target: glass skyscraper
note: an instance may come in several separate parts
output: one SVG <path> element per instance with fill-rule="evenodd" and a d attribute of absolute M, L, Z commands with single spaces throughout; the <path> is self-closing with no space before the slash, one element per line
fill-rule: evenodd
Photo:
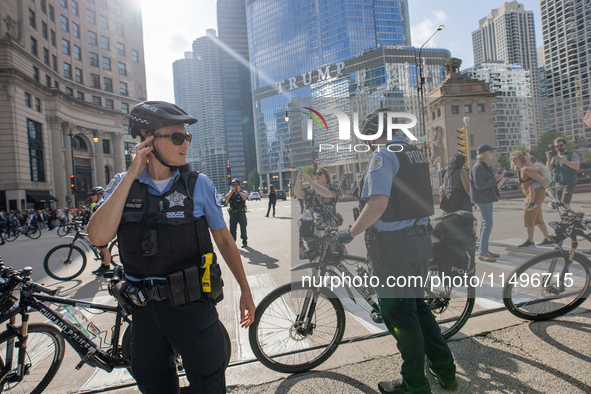
<path fill-rule="evenodd" d="M 356 112 L 360 121 L 369 111 L 386 106 L 398 112 L 410 112 L 419 117 L 416 70 L 417 50 L 411 46 L 411 41 L 407 0 L 378 1 L 358 0 L 285 0 L 281 1 L 247 0 L 246 9 L 250 58 L 253 67 L 251 77 L 252 85 L 258 170 L 266 187 L 270 184 L 287 190 L 291 170 L 311 165 L 316 153 L 319 166 L 328 166 L 338 182 L 345 177 L 353 182 L 370 155 L 358 152 L 314 151 L 320 144 L 355 144 L 358 140 L 339 140 L 339 123 L 334 115 L 329 115 L 331 109 L 340 109 L 353 120 Z M 426 90 L 432 89 L 444 79 L 443 64 L 450 54 L 447 50 L 424 49 L 422 54 L 425 60 Z M 307 108 L 323 113 L 326 123 L 320 127 L 311 125 L 311 112 Z M 420 136 L 419 141 L 425 143 L 425 136 Z M 314 127 L 311 140 L 308 132 Z"/>

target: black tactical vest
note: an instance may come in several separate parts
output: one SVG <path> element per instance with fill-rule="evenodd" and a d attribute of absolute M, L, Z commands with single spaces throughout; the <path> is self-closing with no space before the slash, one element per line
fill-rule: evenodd
<path fill-rule="evenodd" d="M 434 207 L 430 177 L 428 160 L 420 150 L 415 146 L 404 146 L 403 151 L 395 153 L 399 161 L 400 165 L 399 171 L 393 179 L 388 205 L 380 220 L 387 222 L 392 222 L 413 219 L 417 219 L 430 216 L 434 214 Z"/>
<path fill-rule="evenodd" d="M 126 273 L 139 279 L 152 276 L 161 277 L 193 266 L 201 263 L 201 255 L 214 251 L 205 217 L 195 218 L 193 214 L 194 205 L 192 195 L 199 172 L 194 171 L 189 173 L 187 178 L 180 177 L 172 186 L 170 190 L 160 196 L 153 195 L 148 192 L 148 186 L 135 179 L 127 197 L 119 227 L 117 232 L 120 255 Z M 142 243 L 153 240 L 157 239 L 157 252 L 152 255 L 146 255 Z"/>
<path fill-rule="evenodd" d="M 235 211 L 244 211 L 244 210 L 246 206 L 246 202 L 241 196 L 238 192 L 234 192 L 230 199 L 229 200 L 230 208 Z"/>

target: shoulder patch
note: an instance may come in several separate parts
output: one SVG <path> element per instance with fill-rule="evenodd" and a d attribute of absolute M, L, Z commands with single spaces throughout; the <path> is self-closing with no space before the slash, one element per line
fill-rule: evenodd
<path fill-rule="evenodd" d="M 106 191 L 111 190 L 116 181 L 116 178 L 113 178 L 108 185 L 105 190 Z"/>
<path fill-rule="evenodd" d="M 372 172 L 378 170 L 383 167 L 383 157 L 379 155 L 374 156 L 376 157 L 371 158 L 371 162 L 369 167 L 370 172 Z"/>

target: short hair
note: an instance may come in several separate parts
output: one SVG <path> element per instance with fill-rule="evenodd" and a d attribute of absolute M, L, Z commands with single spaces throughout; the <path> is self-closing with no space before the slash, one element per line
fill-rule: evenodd
<path fill-rule="evenodd" d="M 555 146 L 557 142 L 562 142 L 566 145 L 567 144 L 567 140 L 566 139 L 562 137 L 559 137 L 554 140 L 554 144 Z"/>

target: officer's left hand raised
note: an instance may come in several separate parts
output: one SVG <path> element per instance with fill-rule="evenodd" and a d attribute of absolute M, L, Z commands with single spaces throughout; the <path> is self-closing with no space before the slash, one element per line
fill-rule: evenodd
<path fill-rule="evenodd" d="M 353 239 L 353 238 L 350 233 L 349 229 L 345 229 L 338 232 L 337 233 L 337 241 L 343 244 L 345 244 L 350 243 Z"/>

